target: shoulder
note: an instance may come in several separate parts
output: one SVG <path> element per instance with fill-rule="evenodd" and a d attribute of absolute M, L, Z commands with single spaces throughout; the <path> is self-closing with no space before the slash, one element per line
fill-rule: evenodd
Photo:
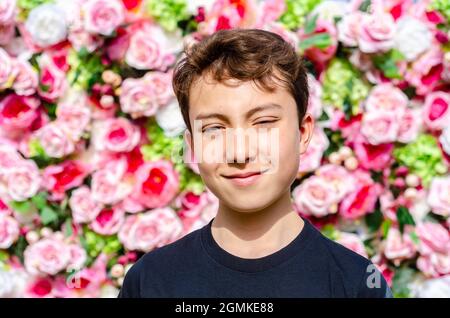
<path fill-rule="evenodd" d="M 322 260 L 328 263 L 332 275 L 343 284 L 347 295 L 351 297 L 373 297 L 378 298 L 391 297 L 391 292 L 386 281 L 381 273 L 377 268 L 370 260 L 323 235 L 320 231 L 316 230 L 317 243 L 316 248 L 320 251 Z"/>
<path fill-rule="evenodd" d="M 201 228 L 187 234 L 181 238 L 171 243 L 155 249 L 144 254 L 126 273 L 119 295 L 120 298 L 127 298 L 142 297 L 141 291 L 151 282 L 152 285 L 157 286 L 157 279 L 162 277 L 166 273 L 173 273 L 177 266 L 182 262 L 186 263 L 195 254 L 194 250 L 198 247 Z"/>

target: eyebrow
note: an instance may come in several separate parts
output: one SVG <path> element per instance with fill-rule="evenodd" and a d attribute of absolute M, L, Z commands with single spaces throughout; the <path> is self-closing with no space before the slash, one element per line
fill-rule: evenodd
<path fill-rule="evenodd" d="M 282 106 L 276 103 L 269 103 L 265 104 L 259 105 L 249 110 L 246 114 L 246 118 L 248 118 L 254 114 L 258 112 L 260 112 L 267 109 L 282 109 Z M 224 115 L 220 113 L 201 113 L 195 118 L 196 120 L 203 119 L 217 118 L 222 120 L 228 122 L 228 118 Z"/>

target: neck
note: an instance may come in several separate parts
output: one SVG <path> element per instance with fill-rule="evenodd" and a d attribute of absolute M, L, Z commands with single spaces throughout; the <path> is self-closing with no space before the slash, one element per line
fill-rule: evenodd
<path fill-rule="evenodd" d="M 242 212 L 236 211 L 220 203 L 217 215 L 214 220 L 211 228 L 212 234 L 216 242 L 225 250 L 234 255 L 246 258 L 260 258 L 271 254 L 281 249 L 290 243 L 303 229 L 304 221 L 293 208 L 289 190 L 285 192 L 279 199 L 270 205 L 259 211 L 253 212 Z"/>

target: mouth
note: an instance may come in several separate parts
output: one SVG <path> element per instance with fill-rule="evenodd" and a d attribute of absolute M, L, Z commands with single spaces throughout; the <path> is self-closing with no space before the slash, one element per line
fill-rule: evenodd
<path fill-rule="evenodd" d="M 268 171 L 268 169 L 261 171 L 256 171 L 227 175 L 223 175 L 223 177 L 229 180 L 234 184 L 240 186 L 247 186 L 252 184 L 256 182 L 262 175 Z"/>

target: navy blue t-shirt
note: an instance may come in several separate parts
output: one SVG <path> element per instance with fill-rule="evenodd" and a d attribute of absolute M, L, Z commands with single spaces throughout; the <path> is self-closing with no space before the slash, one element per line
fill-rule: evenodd
<path fill-rule="evenodd" d="M 206 298 L 274 298 L 283 297 L 287 298 L 308 297 L 370 297 L 379 298 L 392 297 L 392 293 L 382 275 L 369 260 L 322 235 L 308 220 L 304 219 L 305 225 L 297 237 L 286 246 L 275 253 L 256 259 L 241 258 L 230 253 L 219 246 L 212 236 L 211 228 L 212 220 L 207 224 L 172 243 L 147 253 L 136 262 L 127 273 L 118 297 L 123 298 L 147 297 L 156 298 L 193 298 L 197 297 Z"/>

